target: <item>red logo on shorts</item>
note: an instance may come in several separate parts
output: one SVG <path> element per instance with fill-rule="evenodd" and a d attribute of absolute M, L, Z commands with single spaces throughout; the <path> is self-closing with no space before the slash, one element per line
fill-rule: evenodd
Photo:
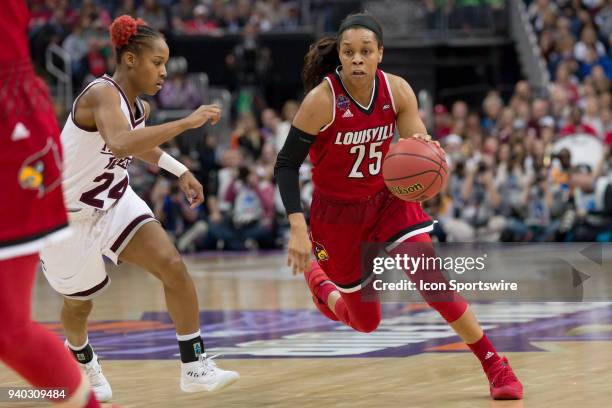
<path fill-rule="evenodd" d="M 34 190 L 38 190 L 37 198 L 41 198 L 46 194 L 60 185 L 61 181 L 61 157 L 57 146 L 54 140 L 49 138 L 45 147 L 27 158 L 23 163 L 18 173 L 18 178 L 20 186 L 24 189 Z"/>

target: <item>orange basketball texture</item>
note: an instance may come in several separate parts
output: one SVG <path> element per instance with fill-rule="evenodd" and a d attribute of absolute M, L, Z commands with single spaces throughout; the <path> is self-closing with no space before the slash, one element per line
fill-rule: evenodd
<path fill-rule="evenodd" d="M 382 170 L 385 183 L 392 193 L 402 200 L 409 201 L 424 201 L 430 199 L 440 192 L 446 183 L 448 175 L 448 168 L 444 151 L 433 143 L 421 139 L 412 138 L 408 139 L 401 139 L 390 148 L 384 160 Z"/>

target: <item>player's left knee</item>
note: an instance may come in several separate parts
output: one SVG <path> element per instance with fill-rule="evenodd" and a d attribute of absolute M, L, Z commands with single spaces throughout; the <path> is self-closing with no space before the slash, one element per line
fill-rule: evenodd
<path fill-rule="evenodd" d="M 171 253 L 163 255 L 159 265 L 160 270 L 159 271 L 161 278 L 165 286 L 172 287 L 176 287 L 182 285 L 188 277 L 186 266 L 178 252 L 171 252 Z"/>

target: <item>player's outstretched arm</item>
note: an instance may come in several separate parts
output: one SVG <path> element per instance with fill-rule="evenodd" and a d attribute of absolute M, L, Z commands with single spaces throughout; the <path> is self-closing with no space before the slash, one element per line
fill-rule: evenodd
<path fill-rule="evenodd" d="M 167 171 L 175 175 L 179 180 L 179 186 L 184 193 L 192 209 L 200 205 L 204 200 L 203 187 L 188 168 L 158 147 L 152 149 L 136 155 L 137 158 L 146 162 L 157 165 Z M 143 101 L 145 112 L 145 118 L 148 119 L 150 111 L 150 107 L 147 101 Z"/>
<path fill-rule="evenodd" d="M 91 96 L 88 100 L 92 102 L 92 110 L 96 126 L 107 145 L 114 155 L 119 158 L 144 153 L 175 137 L 186 130 L 199 127 L 210 120 L 213 125 L 220 120 L 220 110 L 218 106 L 212 105 L 203 105 L 185 118 L 159 125 L 132 130 L 124 116 L 117 101 L 117 92 L 109 86 L 95 86 L 90 90 Z"/>
<path fill-rule="evenodd" d="M 333 98 L 328 83 L 324 82 L 312 90 L 304 99 L 293 121 L 291 129 L 283 147 L 278 155 L 275 170 L 275 177 L 289 220 L 291 229 L 288 247 L 288 259 L 287 264 L 291 267 L 294 274 L 306 271 L 309 263 L 311 246 L 308 236 L 307 228 L 302 208 L 299 184 L 299 169 L 308 154 L 310 147 L 319 131 L 333 119 Z"/>

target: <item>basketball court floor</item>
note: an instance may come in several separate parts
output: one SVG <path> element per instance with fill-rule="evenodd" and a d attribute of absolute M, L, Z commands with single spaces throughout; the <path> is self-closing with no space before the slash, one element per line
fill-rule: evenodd
<path fill-rule="evenodd" d="M 263 254 L 217 254 L 186 257 L 188 267 L 196 282 L 202 307 L 203 332 L 209 355 L 220 354 L 219 365 L 240 372 L 241 380 L 234 386 L 214 394 L 184 394 L 179 389 L 179 367 L 174 329 L 165 310 L 162 287 L 152 276 L 130 265 L 108 266 L 113 285 L 96 300 L 90 324 L 90 340 L 101 358 L 103 368 L 114 390 L 114 401 L 124 407 L 375 407 L 470 408 L 513 407 L 597 408 L 612 406 L 612 303 L 486 303 L 473 305 L 479 319 L 501 354 L 507 355 L 525 387 L 525 399 L 521 401 L 491 401 L 488 394 L 488 384 L 478 362 L 436 313 L 423 304 L 384 304 L 383 323 L 375 333 L 367 334 L 357 333 L 323 317 L 315 310 L 302 277 L 294 277 L 285 266 L 285 255 L 278 252 Z M 62 300 L 39 274 L 35 290 L 34 317 L 59 333 L 58 318 Z M 7 367 L 0 365 L 0 387 L 25 386 Z M 19 403 L 0 403 L 0 407 L 27 406 Z"/>

